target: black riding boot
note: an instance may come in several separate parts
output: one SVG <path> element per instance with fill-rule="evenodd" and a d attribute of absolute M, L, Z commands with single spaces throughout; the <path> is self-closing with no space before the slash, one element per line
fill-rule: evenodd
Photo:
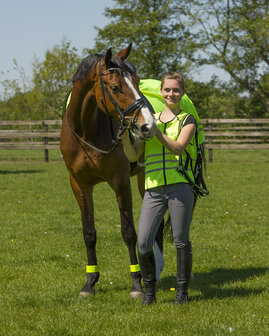
<path fill-rule="evenodd" d="M 156 302 L 155 288 L 156 278 L 156 273 L 155 260 L 153 251 L 152 251 L 145 254 L 140 254 L 138 251 L 139 262 L 143 279 L 145 290 L 145 292 L 143 300 L 141 304 L 144 305 L 148 305 Z"/>
<path fill-rule="evenodd" d="M 174 302 L 176 304 L 182 304 L 188 302 L 188 292 L 187 292 L 189 285 L 191 277 L 192 265 L 192 251 L 191 242 L 187 242 L 189 243 L 183 248 L 177 249 L 177 289 L 176 298 Z"/>

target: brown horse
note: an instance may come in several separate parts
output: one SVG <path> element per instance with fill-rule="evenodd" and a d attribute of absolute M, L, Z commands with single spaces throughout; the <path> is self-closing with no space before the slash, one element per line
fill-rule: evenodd
<path fill-rule="evenodd" d="M 114 135 L 118 132 L 123 132 L 127 129 L 132 129 L 137 137 L 144 140 L 152 138 L 155 133 L 155 122 L 153 116 L 139 92 L 138 85 L 138 77 L 125 60 L 131 51 L 131 45 L 124 50 L 113 56 L 110 48 L 105 55 L 94 54 L 87 57 L 80 64 L 73 78 L 73 85 L 71 98 L 64 117 L 61 133 L 61 150 L 69 175 L 72 189 L 81 211 L 84 240 L 86 246 L 88 263 L 86 267 L 87 279 L 85 286 L 80 290 L 80 296 L 89 296 L 95 293 L 94 285 L 98 281 L 99 275 L 96 252 L 96 231 L 94 221 L 93 189 L 96 184 L 103 181 L 107 182 L 115 192 L 120 212 L 121 222 L 121 233 L 124 241 L 127 246 L 130 258 L 132 282 L 130 297 L 139 297 L 143 295 L 141 283 L 141 274 L 136 253 L 136 245 L 137 239 L 132 216 L 132 201 L 130 183 L 131 168 L 129 162 L 125 155 L 122 147 Z"/>

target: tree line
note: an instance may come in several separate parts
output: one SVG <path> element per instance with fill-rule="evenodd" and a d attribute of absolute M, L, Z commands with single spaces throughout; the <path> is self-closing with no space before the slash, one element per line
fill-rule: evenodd
<path fill-rule="evenodd" d="M 61 119 L 64 99 L 72 85 L 72 78 L 80 61 L 90 53 L 103 53 L 110 47 L 116 52 L 128 46 L 132 41 L 133 49 L 128 60 L 135 64 L 140 78 L 151 78 L 160 79 L 165 71 L 172 70 L 179 71 L 185 76 L 187 93 L 194 103 L 201 118 L 254 118 L 269 117 L 269 23 L 268 0 L 125 0 L 114 0 L 114 8 L 106 7 L 104 13 L 110 22 L 103 28 L 95 27 L 97 31 L 94 48 L 90 49 L 85 48 L 81 55 L 69 40 L 64 39 L 61 43 L 46 51 L 43 60 L 35 59 L 32 64 L 33 75 L 31 79 L 27 79 L 24 72 L 14 60 L 20 81 L 6 79 L 1 82 L 3 89 L 0 101 L 0 119 Z M 197 75 L 204 66 L 213 66 L 228 74 L 229 80 L 224 81 L 215 74 L 208 82 L 197 81 Z"/>

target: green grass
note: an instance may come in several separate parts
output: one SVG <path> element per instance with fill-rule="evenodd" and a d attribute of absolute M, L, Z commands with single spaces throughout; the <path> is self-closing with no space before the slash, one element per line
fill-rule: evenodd
<path fill-rule="evenodd" d="M 162 282 L 158 285 L 157 304 L 150 307 L 140 307 L 140 300 L 130 300 L 129 295 L 131 283 L 127 250 L 120 235 L 119 216 L 113 191 L 104 183 L 97 186 L 94 193 L 95 205 L 95 217 L 98 234 L 97 252 L 101 275 L 96 287 L 96 297 L 78 300 L 78 294 L 85 282 L 86 254 L 83 241 L 79 210 L 69 185 L 66 169 L 62 162 L 42 163 L 4 163 L 0 164 L 1 212 L 0 239 L 0 335 L 71 335 L 182 335 L 186 336 L 231 335 L 265 335 L 269 334 L 268 275 L 269 252 L 268 247 L 268 232 L 269 152 L 265 150 L 225 151 L 214 151 L 214 162 L 207 165 L 207 183 L 211 196 L 198 201 L 191 228 L 194 259 L 193 271 L 194 275 L 189 290 L 191 301 L 188 305 L 176 306 L 172 304 L 175 293 L 169 289 L 176 287 L 175 276 L 176 271 L 175 248 L 168 238 L 165 242 L 165 268 L 162 274 Z M 137 225 L 141 204 L 134 177 L 132 181 L 134 204 L 134 218 Z"/>
<path fill-rule="evenodd" d="M 40 149 L 41 150 L 25 149 L 14 149 L 10 150 L 0 150 L 0 163 L 15 162 L 44 162 L 45 160 L 45 151 Z M 53 149 L 48 151 L 49 161 L 52 162 L 58 161 L 62 161 L 62 159 L 60 149 L 58 150 Z"/>

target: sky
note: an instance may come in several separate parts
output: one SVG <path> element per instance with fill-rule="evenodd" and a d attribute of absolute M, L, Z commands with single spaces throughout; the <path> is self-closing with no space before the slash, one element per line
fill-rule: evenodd
<path fill-rule="evenodd" d="M 71 45 L 77 48 L 79 52 L 84 48 L 89 48 L 94 46 L 94 39 L 98 33 L 94 28 L 95 25 L 102 29 L 108 22 L 108 19 L 103 15 L 105 7 L 114 7 L 114 0 L 11 0 L 0 0 L 0 44 L 1 48 L 0 55 L 0 80 L 13 78 L 17 73 L 13 71 L 13 59 L 15 59 L 20 67 L 22 67 L 27 75 L 31 76 L 32 72 L 32 63 L 35 56 L 40 60 L 44 59 L 46 51 L 61 43 L 64 38 L 71 42 Z"/>
<path fill-rule="evenodd" d="M 115 4 L 113 0 L 11 0 L 0 0 L 0 82 L 6 79 L 19 79 L 18 72 L 14 71 L 13 59 L 16 59 L 18 66 L 21 67 L 29 79 L 32 75 L 32 64 L 35 57 L 41 61 L 44 59 L 46 51 L 51 49 L 56 45 L 60 45 L 63 39 L 70 41 L 72 46 L 78 48 L 79 55 L 84 48 L 90 48 L 94 46 L 94 42 L 97 32 L 94 27 L 104 28 L 108 24 L 108 20 L 104 15 L 104 11 L 105 7 L 113 8 Z M 199 81 L 209 80 L 212 72 L 212 71 L 203 71 Z"/>

